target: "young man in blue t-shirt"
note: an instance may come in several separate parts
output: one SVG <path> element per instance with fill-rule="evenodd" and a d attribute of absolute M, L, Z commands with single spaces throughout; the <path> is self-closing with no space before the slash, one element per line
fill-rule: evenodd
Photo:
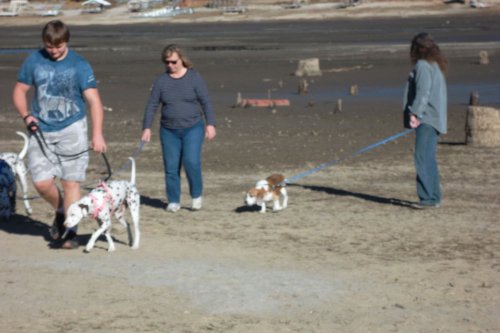
<path fill-rule="evenodd" d="M 28 151 L 28 164 L 35 187 L 41 196 L 55 208 L 56 216 L 50 232 L 55 244 L 67 249 L 78 248 L 76 230 L 70 230 L 63 239 L 65 212 L 69 206 L 80 198 L 80 183 L 84 180 L 88 162 L 88 148 L 87 123 L 85 101 L 89 106 L 92 124 L 91 148 L 100 154 L 106 151 L 106 143 L 103 136 L 103 109 L 92 68 L 85 59 L 68 48 L 70 35 L 68 27 L 61 21 L 55 20 L 46 24 L 42 31 L 43 48 L 29 55 L 20 69 L 13 93 L 13 101 L 17 111 L 31 130 L 39 132 L 31 136 Z M 28 92 L 32 86 L 36 90 L 30 106 L 28 102 Z M 64 197 L 55 182 L 55 177 L 60 178 Z"/>

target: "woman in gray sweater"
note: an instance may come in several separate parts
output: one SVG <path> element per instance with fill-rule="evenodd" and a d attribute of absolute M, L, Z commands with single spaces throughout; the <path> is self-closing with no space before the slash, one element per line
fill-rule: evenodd
<path fill-rule="evenodd" d="M 156 111 L 161 105 L 160 136 L 162 148 L 165 177 L 166 191 L 168 202 L 167 211 L 176 212 L 180 209 L 180 202 L 181 186 L 180 177 L 181 165 L 185 170 L 189 184 L 193 210 L 201 210 L 202 204 L 203 184 L 202 180 L 201 157 L 202 145 L 205 138 L 211 141 L 216 135 L 215 122 L 215 115 L 204 80 L 198 72 L 192 68 L 191 63 L 180 48 L 175 45 L 167 45 L 162 52 L 162 60 L 166 66 L 166 72 L 159 76 L 154 82 L 144 115 L 141 140 L 148 143 L 151 138 L 151 128 Z"/>
<path fill-rule="evenodd" d="M 405 127 L 416 129 L 416 137 L 414 158 L 417 176 L 417 194 L 420 201 L 416 208 L 439 208 L 441 201 L 441 195 L 439 173 L 436 158 L 436 154 L 438 135 L 447 133 L 447 92 L 444 74 L 447 68 L 447 61 L 430 35 L 426 33 L 420 33 L 413 38 L 411 43 L 410 58 L 415 67 L 411 72 L 406 86 L 404 111 Z"/>

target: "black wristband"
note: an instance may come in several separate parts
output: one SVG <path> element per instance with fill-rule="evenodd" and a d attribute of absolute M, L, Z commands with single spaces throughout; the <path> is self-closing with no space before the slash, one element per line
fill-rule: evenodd
<path fill-rule="evenodd" d="M 23 121 L 24 121 L 29 117 L 33 115 L 29 114 L 23 117 Z"/>

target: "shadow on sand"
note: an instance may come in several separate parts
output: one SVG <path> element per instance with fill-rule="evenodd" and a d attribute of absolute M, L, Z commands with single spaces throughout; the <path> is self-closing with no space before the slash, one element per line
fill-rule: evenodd
<path fill-rule="evenodd" d="M 0 220 L 0 230 L 1 230 L 7 233 L 14 234 L 30 236 L 41 237 L 46 241 L 50 241 L 49 226 L 45 223 L 33 219 L 28 216 L 13 214 L 9 220 Z"/>
<path fill-rule="evenodd" d="M 12 234 L 24 236 L 42 237 L 47 243 L 47 247 L 51 249 L 60 249 L 63 241 L 53 241 L 50 236 L 50 226 L 43 222 L 33 219 L 28 216 L 13 214 L 9 220 L 4 220 L 0 221 L 0 230 Z M 86 234 L 78 234 L 78 240 L 79 246 L 85 246 L 91 237 L 91 233 Z M 99 240 L 104 242 L 103 245 L 96 242 L 95 248 L 100 248 L 107 249 L 107 243 L 104 235 L 100 235 Z M 117 243 L 128 245 L 128 243 L 117 239 L 112 235 L 114 241 Z M 93 223 L 90 220 L 86 222 Z"/>
<path fill-rule="evenodd" d="M 368 194 L 348 191 L 340 189 L 329 187 L 310 185 L 306 185 L 290 184 L 287 186 L 294 187 L 300 187 L 304 189 L 313 191 L 322 192 L 330 195 L 341 196 L 348 196 L 353 197 L 367 201 L 373 202 L 381 204 L 386 204 L 408 208 L 413 208 L 415 202 L 408 201 L 395 198 L 387 198 Z"/>
<path fill-rule="evenodd" d="M 408 208 L 414 209 L 416 202 L 408 201 L 395 198 L 387 198 L 363 193 L 353 192 L 335 188 L 311 185 L 288 184 L 287 187 L 299 187 L 307 190 L 321 192 L 331 195 L 340 196 L 348 196 L 356 198 L 381 204 L 386 204 Z M 261 211 L 259 206 L 255 205 L 250 207 L 246 206 L 241 206 L 233 210 L 237 213 L 241 213 Z"/>
<path fill-rule="evenodd" d="M 140 199 L 141 205 L 145 205 L 154 208 L 164 209 L 166 208 L 166 204 L 162 199 L 154 198 L 142 195 L 141 194 Z"/>

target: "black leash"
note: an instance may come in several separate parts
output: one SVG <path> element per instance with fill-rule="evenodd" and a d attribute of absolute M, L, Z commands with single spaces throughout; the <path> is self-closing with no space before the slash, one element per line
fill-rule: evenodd
<path fill-rule="evenodd" d="M 78 158 L 82 155 L 92 150 L 92 147 L 85 150 L 75 154 L 62 154 L 58 153 L 51 149 L 46 141 L 42 131 L 36 123 L 32 120 L 27 126 L 28 131 L 34 136 L 43 154 L 47 159 L 47 160 L 53 164 L 62 164 L 61 158 L 65 158 L 65 161 L 69 161 L 74 160 Z M 112 176 L 111 167 L 105 153 L 101 153 L 107 169 L 108 176 L 103 179 L 105 181 L 109 180 Z M 46 149 L 55 156 L 58 160 L 56 163 L 50 159 L 46 151 Z"/>
<path fill-rule="evenodd" d="M 39 129 L 37 124 L 33 121 L 27 125 L 28 132 L 35 136 L 35 138 L 40 147 L 41 150 L 44 155 L 50 162 L 54 164 L 50 159 L 45 150 L 44 146 L 53 154 L 58 158 L 58 163 L 61 163 L 60 157 L 71 158 L 66 160 L 75 159 L 81 155 L 93 149 L 88 149 L 79 153 L 75 154 L 67 155 L 63 154 L 59 154 L 51 150 L 48 145 L 43 135 L 43 132 Z M 129 159 L 117 172 L 113 173 L 108 159 L 105 153 L 100 153 L 105 163 L 107 170 L 108 175 L 100 180 L 106 182 L 111 178 L 113 174 L 117 174 L 122 172 L 130 166 L 131 162 Z M 141 141 L 139 145 L 133 153 L 132 156 L 135 160 L 142 151 L 146 142 Z M 40 198 L 39 196 L 26 197 L 28 198 L 19 197 L 16 199 L 25 200 L 32 200 Z M 82 185 L 82 189 L 83 188 L 90 190 L 89 185 Z"/>

